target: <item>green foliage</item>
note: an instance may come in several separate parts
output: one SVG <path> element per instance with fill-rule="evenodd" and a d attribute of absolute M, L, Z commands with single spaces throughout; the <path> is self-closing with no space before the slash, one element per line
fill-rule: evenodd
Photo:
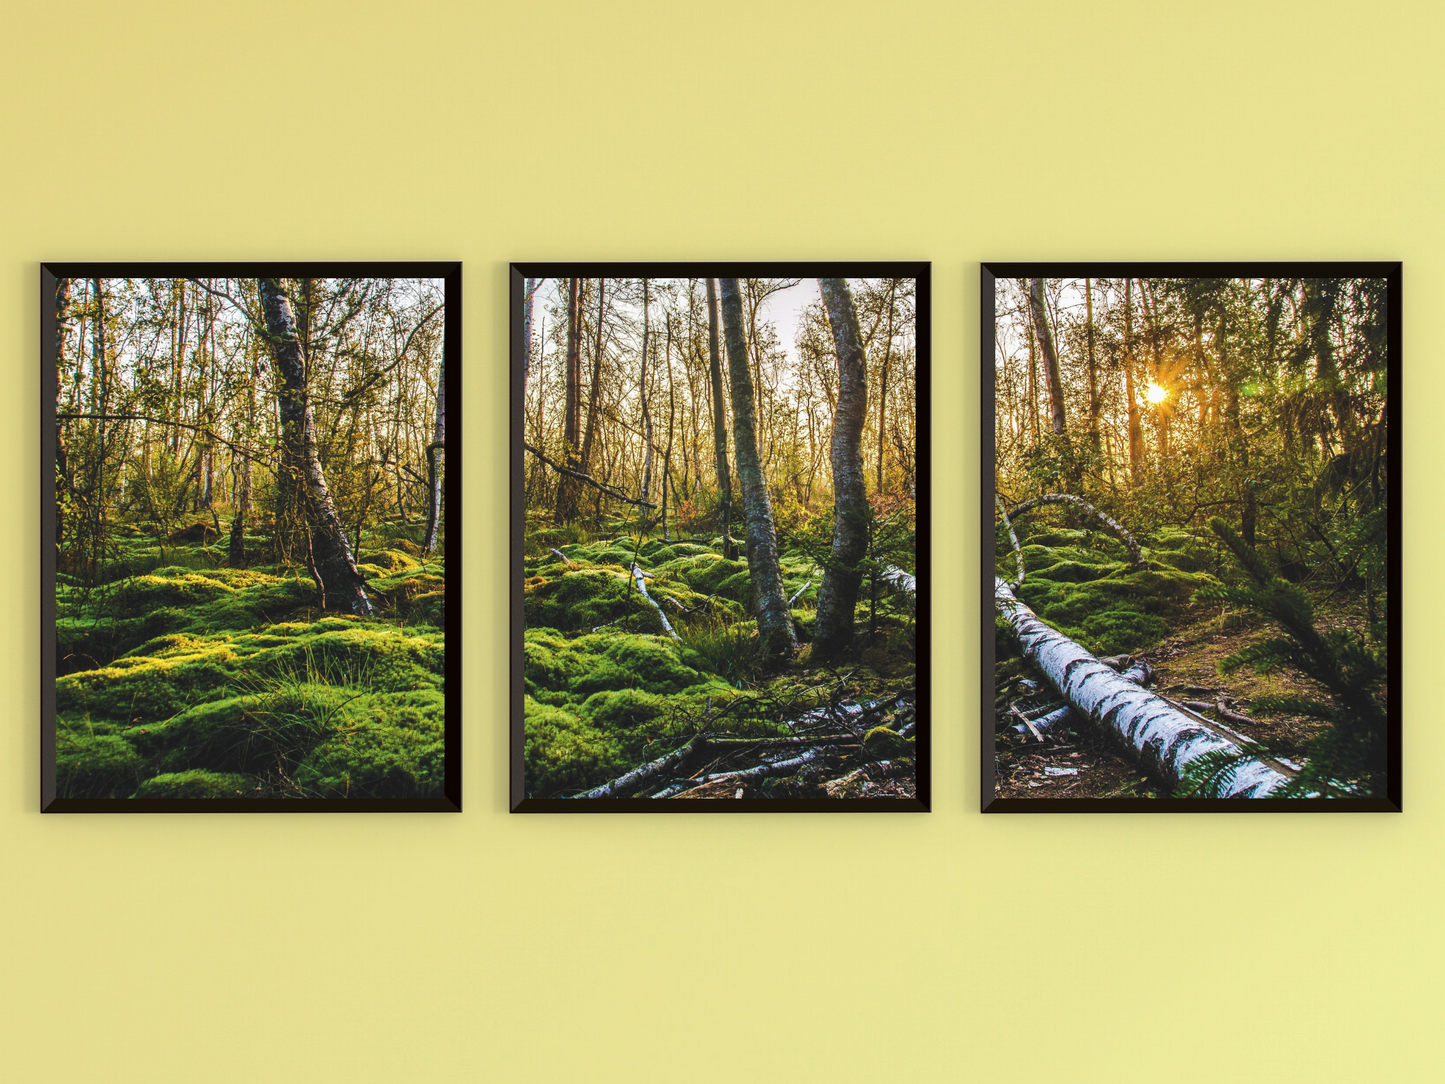
<path fill-rule="evenodd" d="M 1210 519 L 1210 527 L 1229 549 L 1245 575 L 1244 583 L 1212 586 L 1198 593 L 1201 599 L 1228 602 L 1249 608 L 1272 620 L 1284 634 L 1254 643 L 1220 663 L 1224 673 L 1248 666 L 1263 674 L 1283 669 L 1297 671 L 1321 689 L 1327 700 L 1304 697 L 1257 698 L 1252 706 L 1258 715 L 1291 714 L 1322 720 L 1328 726 L 1304 746 L 1305 767 L 1283 792 L 1290 796 L 1309 794 L 1371 796 L 1383 795 L 1385 786 L 1387 716 L 1384 686 L 1388 676 L 1385 648 L 1348 629 L 1318 630 L 1315 625 L 1313 602 L 1303 588 L 1282 579 L 1221 518 Z"/>

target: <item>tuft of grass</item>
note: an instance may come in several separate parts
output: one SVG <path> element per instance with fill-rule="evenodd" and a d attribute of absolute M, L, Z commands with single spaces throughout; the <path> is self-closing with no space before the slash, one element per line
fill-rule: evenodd
<path fill-rule="evenodd" d="M 758 674 L 766 662 L 755 621 L 730 621 L 721 616 L 706 615 L 692 622 L 681 631 L 682 640 L 694 658 L 697 669 L 714 673 L 733 684 L 749 681 Z"/>

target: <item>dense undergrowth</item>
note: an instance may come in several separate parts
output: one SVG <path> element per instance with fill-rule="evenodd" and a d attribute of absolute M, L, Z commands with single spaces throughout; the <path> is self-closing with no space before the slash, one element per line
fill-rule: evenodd
<path fill-rule="evenodd" d="M 905 690 L 913 681 L 912 615 L 888 599 L 874 606 L 871 633 L 865 619 L 853 651 L 837 667 L 810 669 L 806 649 L 789 665 L 768 664 L 760 655 L 755 621 L 747 613 L 751 587 L 747 563 L 722 557 L 721 539 L 670 541 L 623 536 L 591 540 L 574 528 L 530 533 L 525 560 L 525 757 L 527 794 L 534 797 L 567 796 L 608 781 L 701 733 L 754 738 L 789 735 L 788 721 L 836 696 L 879 697 Z M 800 641 L 811 638 L 821 572 L 799 545 L 781 553 L 782 581 Z M 647 592 L 664 610 L 680 639 L 667 635 L 656 609 L 639 593 L 627 572 L 634 561 L 648 573 Z"/>
<path fill-rule="evenodd" d="M 445 548 L 426 558 L 419 551 L 416 526 L 384 525 L 362 535 L 358 562 L 376 613 L 367 619 L 318 610 L 315 589 L 305 569 L 284 566 L 226 567 L 224 547 L 199 523 L 164 539 L 126 527 L 92 588 L 62 571 L 58 577 L 57 783 L 59 796 L 72 798 L 439 797 L 443 781 Z M 267 552 L 269 539 L 247 537 L 248 552 Z"/>

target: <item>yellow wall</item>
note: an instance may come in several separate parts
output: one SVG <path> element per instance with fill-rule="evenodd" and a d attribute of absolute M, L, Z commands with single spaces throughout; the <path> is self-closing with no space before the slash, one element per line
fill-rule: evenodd
<path fill-rule="evenodd" d="M 910 3 L 827 0 L 713 3 L 170 3 L 12 0 L 0 20 L 0 569 L 0 1078 L 58 1082 L 556 1080 L 1400 1081 L 1441 1079 L 1443 738 L 1438 685 L 1442 428 L 1431 405 L 1445 392 L 1438 328 L 1445 317 L 1440 6 L 1422 3 Z M 515 817 L 506 814 L 506 263 L 509 259 L 931 258 L 935 269 L 936 806 L 932 815 Z M 1401 258 L 1405 263 L 1405 578 L 1405 810 L 1401 816 L 979 816 L 975 791 L 977 263 L 982 259 Z M 465 260 L 467 598 L 464 815 L 47 816 L 38 809 L 38 262 L 42 259 L 297 258 Z"/>

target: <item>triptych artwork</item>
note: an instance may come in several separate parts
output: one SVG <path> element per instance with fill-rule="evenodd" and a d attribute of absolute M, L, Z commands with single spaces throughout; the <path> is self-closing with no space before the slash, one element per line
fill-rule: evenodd
<path fill-rule="evenodd" d="M 932 804 L 939 726 L 978 734 L 980 805 L 986 811 L 1399 810 L 1399 436 L 1400 264 L 982 264 L 977 402 L 933 403 L 974 360 L 934 357 L 929 263 L 514 264 L 510 271 L 510 809 L 516 812 L 926 812 Z M 460 811 L 462 776 L 462 585 L 465 501 L 499 502 L 462 486 L 464 425 L 446 419 L 463 395 L 462 296 L 460 264 L 44 264 L 41 277 L 42 808 L 47 811 Z M 940 611 L 951 632 L 977 619 L 977 656 L 944 658 L 933 628 L 939 563 L 980 574 Z M 937 537 L 935 506 L 977 508 L 976 534 Z M 979 468 L 934 458 L 977 418 Z M 938 779 L 955 788 L 962 763 L 944 763 Z M 500 720 L 469 717 L 472 738 Z"/>

